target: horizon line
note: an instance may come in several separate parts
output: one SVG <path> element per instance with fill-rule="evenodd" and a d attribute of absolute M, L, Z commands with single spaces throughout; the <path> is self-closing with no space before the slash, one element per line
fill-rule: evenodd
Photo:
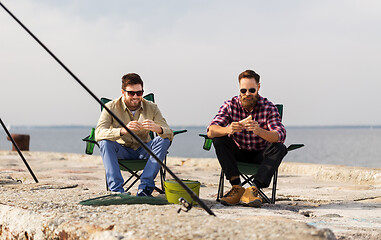
<path fill-rule="evenodd" d="M 334 124 L 330 125 L 287 125 L 286 128 L 381 128 L 381 124 L 379 125 L 363 124 L 343 125 Z M 9 128 L 13 127 L 20 128 L 55 128 L 53 127 L 60 128 L 91 128 L 95 126 L 89 125 L 72 124 L 64 125 L 12 125 L 10 124 L 6 126 Z M 172 125 L 171 128 L 205 128 L 208 126 L 204 125 Z"/>

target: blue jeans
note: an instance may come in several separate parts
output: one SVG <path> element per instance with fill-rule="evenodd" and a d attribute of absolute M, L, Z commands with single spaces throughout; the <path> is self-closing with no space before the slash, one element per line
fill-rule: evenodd
<path fill-rule="evenodd" d="M 155 186 L 154 180 L 156 176 L 159 171 L 161 166 L 144 148 L 140 147 L 136 150 L 124 146 L 114 141 L 102 140 L 98 142 L 100 146 L 100 151 L 105 169 L 106 173 L 106 178 L 107 184 L 110 190 L 116 192 L 124 192 L 123 185 L 124 181 L 118 163 L 118 159 L 148 159 L 147 163 L 140 178 L 141 182 L 138 188 L 143 189 L 148 188 L 153 190 Z M 164 160 L 168 149 L 170 145 L 169 139 L 164 139 L 160 137 L 155 137 L 154 139 L 146 144 L 158 158 L 162 161 Z"/>

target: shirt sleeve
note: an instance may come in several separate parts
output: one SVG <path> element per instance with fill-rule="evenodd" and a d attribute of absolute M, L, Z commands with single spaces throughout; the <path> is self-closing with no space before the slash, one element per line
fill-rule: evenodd
<path fill-rule="evenodd" d="M 95 135 L 96 141 L 105 140 L 115 141 L 121 138 L 120 133 L 121 128 L 116 128 L 112 127 L 113 117 L 104 109 L 103 109 L 97 125 L 95 131 Z M 106 104 L 107 107 L 110 108 L 110 104 Z"/>
<path fill-rule="evenodd" d="M 276 107 L 274 106 L 270 112 L 269 114 L 268 121 L 268 127 L 270 131 L 275 131 L 278 133 L 279 139 L 278 137 L 278 142 L 283 143 L 285 142 L 286 136 L 286 130 L 284 126 L 281 121 L 281 118 Z"/>
<path fill-rule="evenodd" d="M 158 107 L 156 107 L 153 121 L 161 127 L 163 131 L 164 132 L 158 135 L 162 138 L 168 138 L 171 142 L 173 139 L 173 132 L 168 125 L 165 119 L 162 115 Z"/>
<path fill-rule="evenodd" d="M 229 109 L 229 103 L 226 101 L 220 108 L 217 114 L 212 121 L 208 127 L 208 130 L 211 125 L 218 125 L 222 127 L 225 127 L 231 123 L 231 115 Z"/>

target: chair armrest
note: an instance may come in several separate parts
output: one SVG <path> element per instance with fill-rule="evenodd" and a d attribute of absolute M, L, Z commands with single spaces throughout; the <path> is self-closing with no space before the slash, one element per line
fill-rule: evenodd
<path fill-rule="evenodd" d="M 286 148 L 288 149 L 286 150 L 290 151 L 298 149 L 304 146 L 304 144 L 292 144 Z"/>
<path fill-rule="evenodd" d="M 185 129 L 183 130 L 179 130 L 173 131 L 174 136 L 178 134 L 184 133 L 188 131 Z"/>
<path fill-rule="evenodd" d="M 199 134 L 200 137 L 204 137 L 204 142 L 203 149 L 209 151 L 211 148 L 212 143 L 212 139 L 211 139 L 205 134 Z M 300 148 L 304 146 L 304 144 L 292 144 L 286 149 L 289 151 L 295 150 Z"/>
<path fill-rule="evenodd" d="M 98 142 L 96 142 L 96 141 L 89 138 L 90 136 L 90 135 L 82 139 L 82 141 L 93 143 L 97 145 L 99 148 Z"/>
<path fill-rule="evenodd" d="M 210 139 L 207 135 L 203 134 L 199 134 L 200 137 L 204 137 L 204 141 L 203 148 L 204 150 L 209 151 L 211 149 L 212 143 L 213 142 L 212 139 Z"/>

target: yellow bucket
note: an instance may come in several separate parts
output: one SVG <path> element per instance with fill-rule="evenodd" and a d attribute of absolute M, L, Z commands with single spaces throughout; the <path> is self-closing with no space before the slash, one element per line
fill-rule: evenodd
<path fill-rule="evenodd" d="M 194 202 L 190 195 L 183 189 L 179 183 L 174 180 L 168 180 L 164 182 L 164 185 L 166 198 L 169 203 L 179 204 L 179 198 L 183 198 L 194 205 L 198 202 Z M 198 196 L 199 196 L 200 184 L 200 182 L 191 180 L 182 180 L 183 183 L 187 186 Z"/>

